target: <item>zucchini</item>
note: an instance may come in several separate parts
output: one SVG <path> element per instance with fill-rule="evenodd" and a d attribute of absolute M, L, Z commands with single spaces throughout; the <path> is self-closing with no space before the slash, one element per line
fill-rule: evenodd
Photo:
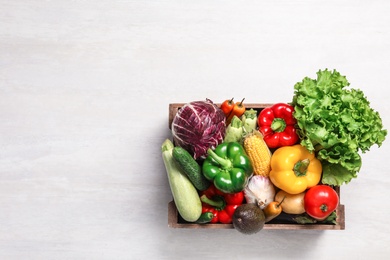
<path fill-rule="evenodd" d="M 173 148 L 173 150 L 172 155 L 175 160 L 193 184 L 199 191 L 203 191 L 207 189 L 210 185 L 211 184 L 205 177 L 202 173 L 201 167 L 188 151 L 181 147 L 177 146 Z"/>
<path fill-rule="evenodd" d="M 202 206 L 200 198 L 197 191 L 195 187 L 189 179 L 183 172 L 173 158 L 172 153 L 174 146 L 171 140 L 167 139 L 163 143 L 161 147 L 163 160 L 166 170 L 171 190 L 175 204 L 180 215 L 183 219 L 189 222 L 194 222 L 198 220 L 201 215 L 202 211 Z"/>

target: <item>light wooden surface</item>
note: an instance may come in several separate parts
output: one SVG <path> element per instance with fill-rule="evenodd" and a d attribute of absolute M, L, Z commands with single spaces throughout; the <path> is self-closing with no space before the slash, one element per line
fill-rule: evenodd
<path fill-rule="evenodd" d="M 253 236 L 245 236 L 232 229 L 207 230 L 173 229 L 168 227 L 168 206 L 171 196 L 160 151 L 161 143 L 171 135 L 167 125 L 169 104 L 209 98 L 217 103 L 231 97 L 251 103 L 271 103 L 291 100 L 294 84 L 307 76 L 313 77 L 320 68 L 336 69 L 348 78 L 352 87 L 362 89 L 374 107 L 382 116 L 385 126 L 390 127 L 388 79 L 390 64 L 390 2 L 385 0 L 277 1 L 175 1 L 171 0 L 141 1 L 120 1 L 86 0 L 74 1 L 0 0 L 0 259 L 270 259 L 386 259 L 390 251 L 388 216 L 390 179 L 388 165 L 390 150 L 388 141 L 379 149 L 375 146 L 363 156 L 363 165 L 359 177 L 342 189 L 342 202 L 345 206 L 346 229 L 341 231 L 287 230 L 264 230 Z"/>

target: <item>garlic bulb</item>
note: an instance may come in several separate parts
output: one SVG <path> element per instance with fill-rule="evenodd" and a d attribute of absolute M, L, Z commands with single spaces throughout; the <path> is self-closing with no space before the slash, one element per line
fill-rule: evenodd
<path fill-rule="evenodd" d="M 258 205 L 261 209 L 264 209 L 267 205 L 273 201 L 274 201 L 275 193 L 275 188 L 274 186 L 268 177 L 257 175 L 253 175 L 249 180 L 248 185 L 245 187 L 244 192 L 247 203 L 254 203 Z"/>

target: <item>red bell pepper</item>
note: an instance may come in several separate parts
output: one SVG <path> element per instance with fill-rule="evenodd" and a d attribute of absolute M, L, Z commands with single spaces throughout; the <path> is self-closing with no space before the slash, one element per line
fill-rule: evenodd
<path fill-rule="evenodd" d="M 243 191 L 235 193 L 225 193 L 219 190 L 212 184 L 207 190 L 203 191 L 201 196 L 202 206 L 202 213 L 209 212 L 213 213 L 214 216 L 210 222 L 211 223 L 219 223 L 228 224 L 232 223 L 232 217 L 237 207 L 243 203 L 244 199 L 244 195 Z"/>
<path fill-rule="evenodd" d="M 259 131 L 264 135 L 264 140 L 269 148 L 277 148 L 283 146 L 289 146 L 298 143 L 299 137 L 296 131 L 296 119 L 293 117 L 294 107 L 288 104 L 284 103 L 278 103 L 266 108 L 264 108 L 259 114 L 258 119 Z"/>

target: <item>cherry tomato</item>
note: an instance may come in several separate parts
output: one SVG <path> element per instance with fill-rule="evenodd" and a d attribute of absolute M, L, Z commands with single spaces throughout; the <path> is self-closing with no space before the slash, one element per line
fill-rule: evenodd
<path fill-rule="evenodd" d="M 307 214 L 315 219 L 320 220 L 324 220 L 338 207 L 339 203 L 339 197 L 336 191 L 332 187 L 325 185 L 320 184 L 313 187 L 308 190 L 305 195 L 304 200 L 304 204 L 305 210 Z"/>
<path fill-rule="evenodd" d="M 282 208 L 281 203 L 284 201 L 285 197 L 280 202 L 276 201 L 274 201 L 268 204 L 263 210 L 264 213 L 266 218 L 264 222 L 268 222 L 280 215 L 282 211 Z"/>
<path fill-rule="evenodd" d="M 233 109 L 235 104 L 233 101 L 234 98 L 233 98 L 229 100 L 226 100 L 222 103 L 220 108 L 221 108 L 224 113 L 226 117 L 228 117 Z"/>
<path fill-rule="evenodd" d="M 236 102 L 233 108 L 229 114 L 226 121 L 227 124 L 230 124 L 231 121 L 234 116 L 241 117 L 244 113 L 246 109 L 246 108 L 243 103 L 245 99 L 244 97 L 241 102 Z"/>

